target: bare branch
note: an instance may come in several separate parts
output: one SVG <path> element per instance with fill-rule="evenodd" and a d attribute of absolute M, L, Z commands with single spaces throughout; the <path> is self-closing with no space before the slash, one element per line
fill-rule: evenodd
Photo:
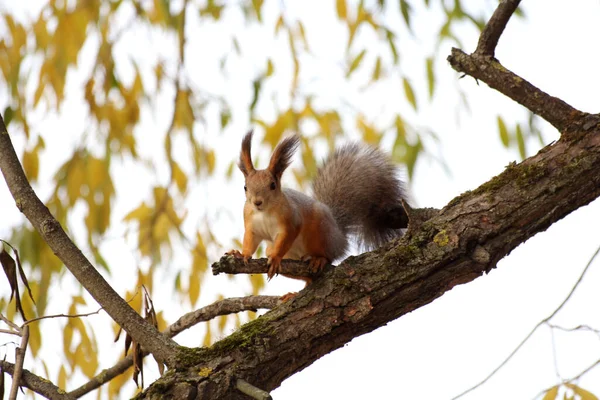
<path fill-rule="evenodd" d="M 549 95 L 536 87 L 529 82 L 503 67 L 498 61 L 490 57 L 477 54 L 468 55 L 459 49 L 453 48 L 448 60 L 450 64 L 456 71 L 465 73 L 487 84 L 543 118 L 555 127 L 562 133 L 573 123 L 584 118 L 587 114 L 577 110 L 562 100 Z M 590 129 L 596 124 L 592 124 L 586 129 Z"/>
<path fill-rule="evenodd" d="M 14 149 L 3 120 L 0 115 L 0 169 L 19 210 L 25 215 L 53 251 L 82 285 L 119 325 L 123 327 L 135 340 L 169 366 L 175 366 L 175 355 L 178 345 L 173 341 L 160 333 L 150 324 L 146 321 L 122 299 L 98 272 L 67 235 L 59 223 L 35 194 L 25 175 Z"/>
<path fill-rule="evenodd" d="M 11 321 L 7 318 L 1 313 L 0 314 L 0 319 L 12 328 L 20 333 L 21 329 L 18 325 Z"/>
<path fill-rule="evenodd" d="M 163 333 L 169 337 L 173 337 L 185 330 L 201 322 L 207 321 L 221 315 L 232 314 L 244 311 L 255 311 L 259 309 L 269 309 L 273 308 L 280 303 L 279 296 L 249 296 L 245 297 L 224 299 L 207 306 L 184 315 L 166 329 Z M 92 379 L 70 393 L 74 398 L 78 398 L 94 390 L 115 377 L 123 373 L 133 365 L 133 359 L 131 353 L 123 359 L 113 366 L 102 371 Z M 144 352 L 144 356 L 148 355 Z"/>
<path fill-rule="evenodd" d="M 514 355 L 518 352 L 537 330 L 541 325 L 546 324 L 561 310 L 571 297 L 582 281 L 594 260 L 600 252 L 600 246 L 599 246 L 588 262 L 578 279 L 567 296 L 555 310 L 550 315 L 539 322 L 536 325 L 529 333 L 507 357 L 487 376 L 481 381 L 453 398 L 452 400 L 457 399 L 465 395 L 483 385 L 490 379 L 503 367 L 512 359 Z M 574 378 L 570 380 L 576 379 Z"/>
<path fill-rule="evenodd" d="M 42 316 L 30 319 L 26 321 L 23 325 L 26 326 L 34 322 L 45 319 L 58 318 L 64 317 L 65 318 L 76 318 L 85 317 L 97 314 L 105 308 L 102 308 L 102 307 L 97 310 L 93 312 L 78 314 L 58 314 Z"/>
<path fill-rule="evenodd" d="M 499 39 L 512 15 L 519 5 L 520 0 L 502 0 L 483 30 L 480 36 L 477 48 L 475 53 L 493 57 Z"/>
<path fill-rule="evenodd" d="M 29 336 L 29 327 L 25 326 L 22 331 L 21 345 L 15 349 L 16 355 L 11 389 L 9 397 L 9 400 L 16 400 L 17 395 L 20 384 L 21 378 L 23 371 L 24 359 L 26 352 L 28 344 Z"/>
<path fill-rule="evenodd" d="M 32 373 L 26 369 L 22 369 L 22 373 L 20 379 L 21 386 L 25 387 L 49 399 L 64 400 L 73 400 L 76 398 L 66 393 L 46 379 L 40 377 Z M 13 376 L 15 371 L 15 365 L 9 362 L 0 360 L 0 365 L 2 366 L 2 370 Z"/>
<path fill-rule="evenodd" d="M 242 259 L 229 255 L 225 255 L 217 262 L 213 263 L 211 267 L 214 276 L 221 273 L 234 274 L 257 274 L 268 273 L 267 258 L 255 259 L 251 259 L 245 264 Z M 291 276 L 315 278 L 318 276 L 311 272 L 307 262 L 296 260 L 284 259 L 282 261 L 281 268 L 282 274 Z"/>

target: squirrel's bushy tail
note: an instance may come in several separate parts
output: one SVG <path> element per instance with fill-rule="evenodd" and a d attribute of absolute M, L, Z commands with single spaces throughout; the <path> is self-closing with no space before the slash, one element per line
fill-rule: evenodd
<path fill-rule="evenodd" d="M 403 183 L 398 178 L 396 168 L 384 153 L 373 147 L 356 144 L 350 144 L 337 149 L 325 162 L 318 172 L 313 184 L 314 197 L 329 207 L 337 223 L 343 232 L 356 235 L 358 244 L 367 249 L 373 249 L 400 235 L 401 229 L 407 227 L 408 219 L 401 202 L 404 197 Z"/>

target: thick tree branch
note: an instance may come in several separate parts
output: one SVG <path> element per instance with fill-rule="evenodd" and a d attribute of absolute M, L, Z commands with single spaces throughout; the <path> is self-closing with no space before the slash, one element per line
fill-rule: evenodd
<path fill-rule="evenodd" d="M 480 36 L 477 48 L 475 53 L 494 57 L 494 53 L 500 37 L 512 15 L 519 6 L 520 0 L 502 0 L 490 19 L 483 30 Z"/>
<path fill-rule="evenodd" d="M 3 120 L 0 115 L 0 169 L 19 210 L 25 215 L 53 251 L 82 285 L 118 324 L 136 341 L 162 361 L 169 366 L 174 366 L 174 355 L 178 346 L 175 342 L 160 333 L 125 302 L 112 288 L 71 240 L 57 221 L 37 196 L 28 182 L 14 149 Z"/>
<path fill-rule="evenodd" d="M 546 120 L 562 133 L 566 131 L 568 127 L 577 129 L 574 122 L 583 120 L 585 114 L 577 110 L 562 100 L 549 95 L 522 78 L 508 70 L 492 57 L 476 54 L 468 55 L 459 49 L 453 48 L 448 60 L 450 64 L 456 71 L 465 73 L 487 84 Z"/>
<path fill-rule="evenodd" d="M 212 304 L 184 315 L 166 329 L 163 334 L 169 337 L 173 337 L 185 330 L 190 328 L 198 323 L 208 321 L 218 316 L 238 313 L 244 311 L 256 311 L 260 309 L 271 309 L 281 302 L 278 296 L 245 296 L 247 297 L 230 298 L 217 301 Z M 133 365 L 133 356 L 130 354 L 113 366 L 104 370 L 83 385 L 69 393 L 74 398 L 78 398 L 98 388 L 124 372 Z M 144 357 L 148 354 L 144 352 Z"/>
<path fill-rule="evenodd" d="M 76 398 L 68 394 L 67 394 L 49 381 L 36 375 L 24 368 L 21 375 L 19 385 L 27 388 L 49 399 L 64 400 L 73 400 Z M 2 370 L 6 372 L 12 376 L 15 371 L 15 365 L 9 362 L 0 360 L 0 365 L 2 366 Z"/>

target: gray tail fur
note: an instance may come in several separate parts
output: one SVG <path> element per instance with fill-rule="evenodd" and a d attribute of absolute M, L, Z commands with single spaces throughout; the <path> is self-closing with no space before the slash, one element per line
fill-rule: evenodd
<path fill-rule="evenodd" d="M 328 206 L 341 230 L 346 234 L 355 234 L 359 246 L 369 250 L 379 247 L 402 233 L 401 229 L 407 227 L 408 218 L 401 201 L 405 194 L 402 183 L 398 177 L 396 168 L 384 153 L 373 147 L 356 144 L 350 144 L 337 149 L 325 162 L 318 172 L 313 184 L 314 195 L 320 201 Z"/>

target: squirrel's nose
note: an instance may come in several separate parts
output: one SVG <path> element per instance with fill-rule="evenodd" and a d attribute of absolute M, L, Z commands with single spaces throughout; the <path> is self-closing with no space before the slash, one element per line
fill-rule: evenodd
<path fill-rule="evenodd" d="M 255 200 L 254 203 L 257 207 L 262 205 L 263 203 L 263 201 L 261 200 Z"/>

